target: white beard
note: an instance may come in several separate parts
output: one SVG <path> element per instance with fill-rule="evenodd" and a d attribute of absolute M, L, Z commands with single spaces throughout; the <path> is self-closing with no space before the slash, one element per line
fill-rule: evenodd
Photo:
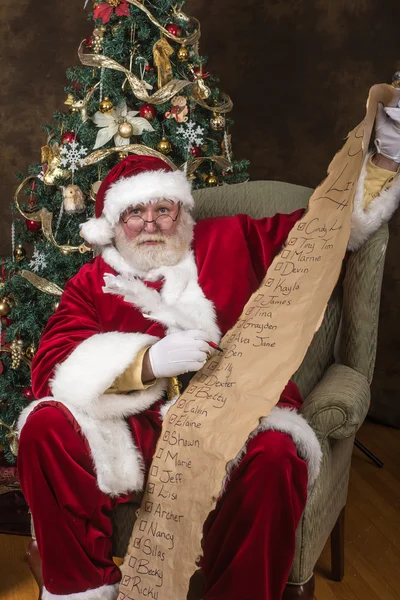
<path fill-rule="evenodd" d="M 173 235 L 169 236 L 160 231 L 154 233 L 142 232 L 134 239 L 129 239 L 126 235 L 120 223 L 115 227 L 115 245 L 118 251 L 125 260 L 133 267 L 145 273 L 153 269 L 165 266 L 174 266 L 183 258 L 193 239 L 193 235 L 194 221 L 188 212 L 181 210 L 177 228 Z M 161 243 L 153 246 L 143 245 L 147 241 L 156 241 Z"/>

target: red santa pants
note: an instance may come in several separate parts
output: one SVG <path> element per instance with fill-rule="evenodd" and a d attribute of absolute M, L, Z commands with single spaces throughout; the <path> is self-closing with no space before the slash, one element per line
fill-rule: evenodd
<path fill-rule="evenodd" d="M 294 556 L 296 529 L 305 506 L 307 494 L 307 465 L 298 456 L 292 439 L 286 434 L 268 430 L 251 439 L 245 456 L 232 473 L 224 493 L 204 525 L 204 556 L 202 564 L 206 585 L 203 600 L 280 600 Z M 44 585 L 50 593 L 64 596 L 117 583 L 120 579 L 120 572 L 113 562 L 111 541 L 112 529 L 110 514 L 117 503 L 126 501 L 128 497 L 112 499 L 99 490 L 86 442 L 68 410 L 56 403 L 41 404 L 29 417 L 20 436 L 19 459 L 19 474 L 22 488 L 32 513 L 40 553 L 42 558 Z M 148 466 L 151 461 L 161 426 L 153 410 L 134 419 L 134 436 Z"/>

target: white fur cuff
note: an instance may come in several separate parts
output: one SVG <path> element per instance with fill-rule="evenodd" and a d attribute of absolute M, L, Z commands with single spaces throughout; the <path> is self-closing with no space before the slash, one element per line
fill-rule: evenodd
<path fill-rule="evenodd" d="M 354 251 L 360 248 L 368 238 L 372 236 L 377 231 L 381 225 L 389 220 L 399 204 L 400 198 L 400 176 L 396 176 L 390 188 L 381 192 L 370 204 L 365 210 L 363 209 L 364 191 L 364 187 L 367 163 L 371 156 L 370 152 L 366 158 L 363 167 L 357 186 L 354 199 L 354 204 L 351 222 L 351 229 L 350 238 L 348 244 L 348 250 Z"/>
<path fill-rule="evenodd" d="M 93 416 L 102 417 L 101 413 L 105 403 L 98 400 L 113 383 L 115 379 L 125 371 L 140 350 L 155 343 L 159 338 L 145 334 L 134 333 L 108 332 L 94 335 L 88 338 L 78 345 L 65 361 L 57 366 L 53 378 L 50 383 L 53 396 L 60 401 L 76 407 L 80 410 L 89 412 Z M 153 402 L 159 398 L 154 397 Z M 111 416 L 108 411 L 107 418 Z"/>
<path fill-rule="evenodd" d="M 116 600 L 118 595 L 118 584 L 113 585 L 106 585 L 95 589 L 91 589 L 84 592 L 68 594 L 62 594 L 62 595 L 50 593 L 46 588 L 43 588 L 42 597 L 43 600 Z"/>

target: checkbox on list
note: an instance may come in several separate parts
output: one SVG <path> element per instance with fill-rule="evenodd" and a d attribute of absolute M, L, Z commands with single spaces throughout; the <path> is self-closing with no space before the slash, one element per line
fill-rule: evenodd
<path fill-rule="evenodd" d="M 275 267 L 275 271 L 280 271 L 282 268 L 284 263 L 282 262 L 278 262 Z"/>
<path fill-rule="evenodd" d="M 290 255 L 290 251 L 288 250 L 284 250 L 281 255 L 282 258 L 285 259 L 289 257 Z"/>
<path fill-rule="evenodd" d="M 156 457 L 157 459 L 161 459 L 163 454 L 164 449 L 163 448 L 159 448 L 157 452 Z"/>
<path fill-rule="evenodd" d="M 149 494 L 153 494 L 154 493 L 155 485 L 154 483 L 149 483 L 147 489 L 147 490 Z"/>
<path fill-rule="evenodd" d="M 170 436 L 170 432 L 166 431 L 168 432 L 165 432 L 163 436 L 163 440 L 167 442 L 168 441 Z"/>
<path fill-rule="evenodd" d="M 296 243 L 298 238 L 292 237 L 294 238 L 292 238 L 288 241 L 288 245 L 291 246 L 292 246 Z"/>
<path fill-rule="evenodd" d="M 265 283 L 265 287 L 271 287 L 272 283 L 273 285 L 274 279 L 275 278 L 269 278 Z"/>
<path fill-rule="evenodd" d="M 177 407 L 181 409 L 182 408 L 185 406 L 186 401 L 185 400 L 181 400 L 177 403 Z"/>
<path fill-rule="evenodd" d="M 130 557 L 129 560 L 129 566 L 134 569 L 136 565 L 137 559 L 136 557 Z"/>
<path fill-rule="evenodd" d="M 302 222 L 298 224 L 297 228 L 299 231 L 303 231 L 305 229 L 306 223 L 305 223 Z"/>
<path fill-rule="evenodd" d="M 137 537 L 139 538 L 135 538 L 134 543 L 135 544 L 133 544 L 136 549 L 139 549 L 140 547 L 141 542 L 141 538 Z"/>
<path fill-rule="evenodd" d="M 154 478 L 155 477 L 158 475 L 158 467 L 154 465 L 153 465 L 151 469 L 151 474 Z"/>
<path fill-rule="evenodd" d="M 153 504 L 153 502 L 147 501 L 145 503 L 145 512 L 150 513 L 152 512 Z"/>
<path fill-rule="evenodd" d="M 140 522 L 139 529 L 141 532 L 145 532 L 146 528 L 148 522 L 144 520 L 143 520 Z"/>
<path fill-rule="evenodd" d="M 187 394 L 193 394 L 197 388 L 197 386 L 193 385 L 189 387 L 188 388 L 186 391 Z"/>
<path fill-rule="evenodd" d="M 126 574 L 123 578 L 121 584 L 127 587 L 128 587 L 131 581 L 132 577 L 127 575 Z"/>
<path fill-rule="evenodd" d="M 176 419 L 177 419 L 177 415 L 175 414 L 173 414 L 169 417 L 168 422 L 171 424 L 175 423 Z"/>

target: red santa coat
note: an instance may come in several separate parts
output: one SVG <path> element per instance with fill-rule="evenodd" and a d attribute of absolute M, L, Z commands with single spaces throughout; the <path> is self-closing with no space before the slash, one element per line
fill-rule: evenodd
<path fill-rule="evenodd" d="M 202 220 L 195 225 L 193 247 L 177 265 L 153 270 L 146 275 L 146 283 L 137 278 L 138 273 L 123 258 L 113 246 L 106 247 L 101 255 L 85 266 L 67 284 L 57 311 L 48 322 L 32 366 L 32 387 L 37 401 L 23 411 L 19 425 L 21 429 L 33 407 L 49 396 L 67 407 L 87 439 L 93 457 L 100 490 L 113 495 L 142 489 L 144 474 L 143 458 L 139 449 L 146 441 L 134 436 L 136 415 L 148 413 L 154 415 L 154 404 L 165 396 L 167 381 L 162 379 L 148 389 L 125 394 L 103 394 L 118 376 L 124 372 L 141 349 L 154 343 L 167 333 L 181 329 L 201 328 L 208 332 L 211 340 L 217 342 L 237 321 L 246 302 L 258 288 L 270 264 L 283 245 L 290 231 L 303 212 L 299 210 L 293 213 L 255 220 L 245 215 Z M 302 417 L 290 408 L 275 408 L 269 417 L 262 420 L 260 429 L 271 428 L 290 432 L 300 453 L 308 461 L 310 480 L 314 480 L 317 475 L 321 453 L 316 436 Z M 280 401 L 297 408 L 302 400 L 294 383 L 289 383 Z"/>

